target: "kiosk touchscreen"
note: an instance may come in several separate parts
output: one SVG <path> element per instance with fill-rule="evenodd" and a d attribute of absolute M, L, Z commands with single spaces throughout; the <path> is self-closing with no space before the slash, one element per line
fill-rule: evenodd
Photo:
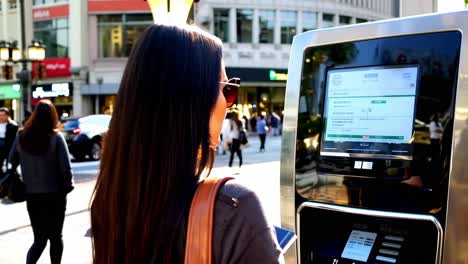
<path fill-rule="evenodd" d="M 324 156 L 381 158 L 396 159 L 412 159 L 413 151 L 411 141 L 413 134 L 416 98 L 418 90 L 418 65 L 396 65 L 394 66 L 384 66 L 334 69 L 328 71 L 326 82 L 326 92 L 325 97 L 323 134 L 320 155 Z M 355 168 L 371 169 L 371 162 L 355 161 Z"/>
<path fill-rule="evenodd" d="M 413 160 L 414 148 L 413 141 L 417 99 L 419 91 L 419 65 L 409 64 L 389 65 L 367 66 L 347 68 L 332 68 L 327 71 L 325 81 L 325 95 L 323 101 L 323 116 L 318 168 L 318 172 L 347 174 L 353 176 L 384 177 L 391 177 L 387 174 L 382 174 L 382 168 L 393 161 L 394 164 L 401 163 L 403 168 L 409 166 L 409 161 Z"/>

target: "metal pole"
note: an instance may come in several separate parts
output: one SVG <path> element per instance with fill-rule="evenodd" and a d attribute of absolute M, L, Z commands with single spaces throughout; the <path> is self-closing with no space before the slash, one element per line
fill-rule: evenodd
<path fill-rule="evenodd" d="M 20 6 L 20 10 L 21 28 L 21 46 L 23 53 L 26 51 L 25 31 L 25 21 L 24 12 L 25 14 L 24 7 L 24 0 L 19 0 Z M 23 67 L 27 67 L 24 63 L 23 66 Z"/>
<path fill-rule="evenodd" d="M 30 105 L 29 103 L 31 74 L 28 68 L 26 57 L 27 50 L 26 46 L 25 17 L 25 11 L 24 0 L 19 0 L 20 6 L 21 31 L 21 49 L 23 53 L 22 65 L 22 69 L 18 75 L 20 83 L 22 87 L 22 114 L 21 118 L 23 122 L 27 116 L 27 112 L 30 112 Z"/>
<path fill-rule="evenodd" d="M 98 92 L 95 99 L 95 114 L 99 114 L 100 112 L 100 106 L 101 108 L 100 102 L 101 88 L 102 82 L 103 84 L 103 79 L 102 77 L 98 77 L 97 80 L 98 88 Z"/>
<path fill-rule="evenodd" d="M 95 114 L 99 114 L 99 110 L 100 106 L 99 105 L 99 95 L 96 95 L 95 98 L 95 107 L 94 112 Z"/>

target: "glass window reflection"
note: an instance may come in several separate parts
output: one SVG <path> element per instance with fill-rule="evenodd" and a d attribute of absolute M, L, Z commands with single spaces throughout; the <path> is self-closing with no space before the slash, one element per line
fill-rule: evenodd
<path fill-rule="evenodd" d="M 304 32 L 316 29 L 318 28 L 318 17 L 317 13 L 313 12 L 303 12 L 303 32 Z"/>
<path fill-rule="evenodd" d="M 224 42 L 228 42 L 229 40 L 229 9 L 215 9 L 213 10 L 214 16 L 214 34 L 218 37 Z"/>
<path fill-rule="evenodd" d="M 237 12 L 237 41 L 240 43 L 250 43 L 252 42 L 253 10 L 251 9 L 238 9 Z"/>
<path fill-rule="evenodd" d="M 274 41 L 274 36 L 275 16 L 275 12 L 272 10 L 260 10 L 259 13 L 259 42 L 262 43 L 273 43 Z"/>
<path fill-rule="evenodd" d="M 340 15 L 339 20 L 340 25 L 346 25 L 351 24 L 351 17 L 347 16 L 341 16 Z"/>
<path fill-rule="evenodd" d="M 56 19 L 41 21 L 37 21 L 33 23 L 34 31 L 34 39 L 40 40 L 44 44 L 46 45 L 46 57 L 68 57 L 69 42 L 68 37 L 69 37 L 69 33 L 68 18 L 59 18 L 61 19 Z"/>
<path fill-rule="evenodd" d="M 152 15 L 150 14 L 115 14 L 113 15 L 102 15 L 98 17 L 98 53 L 100 58 L 115 57 L 128 57 L 132 49 L 139 37 L 149 25 L 153 24 Z"/>
<path fill-rule="evenodd" d="M 335 25 L 335 24 L 334 20 L 335 16 L 334 14 L 330 14 L 324 13 L 322 16 L 322 26 L 325 28 L 330 27 L 334 27 Z"/>
<path fill-rule="evenodd" d="M 282 11 L 280 12 L 281 22 L 281 43 L 284 44 L 288 44 L 292 43 L 293 38 L 296 33 L 297 17 L 297 12 L 295 11 Z"/>

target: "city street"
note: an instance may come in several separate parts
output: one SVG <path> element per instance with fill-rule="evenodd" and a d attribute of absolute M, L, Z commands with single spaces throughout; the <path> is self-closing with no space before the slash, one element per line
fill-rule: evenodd
<path fill-rule="evenodd" d="M 229 153 L 223 156 L 220 152 L 216 159 L 213 174 L 222 176 L 233 175 L 242 183 L 255 191 L 259 196 L 268 218 L 271 224 L 279 225 L 280 221 L 279 196 L 280 147 L 282 138 L 269 136 L 266 142 L 266 152 L 258 153 L 259 141 L 256 136 L 250 136 L 249 141 L 249 147 L 243 150 L 244 164 L 240 170 L 238 166 L 238 159 L 235 157 L 233 169 L 228 167 Z M 95 182 L 95 178 L 98 172 L 99 162 L 74 162 L 72 166 L 75 180 L 75 190 L 68 196 L 66 216 L 63 233 L 64 245 L 63 263 L 91 263 L 91 242 L 87 234 L 90 226 L 88 206 Z M 24 263 L 27 251 L 32 243 L 33 238 L 25 203 L 9 204 L 2 201 L 0 205 L 0 246 L 1 250 L 0 263 Z M 38 263 L 42 264 L 50 263 L 48 245 Z"/>
<path fill-rule="evenodd" d="M 468 157 L 468 0 L 405 1 L 401 0 L 273 0 L 251 1 L 200 0 L 0 0 L 0 161 L 0 175 L 22 175 L 16 161 L 22 162 L 28 202 L 16 203 L 0 198 L 0 264 L 18 264 L 35 261 L 46 236 L 51 237 L 37 263 L 46 264 L 61 258 L 62 263 L 83 264 L 93 263 L 90 207 L 101 167 L 106 175 L 108 166 L 114 168 L 98 193 L 109 193 L 94 212 L 94 238 L 101 238 L 99 220 L 111 226 L 98 212 L 120 208 L 108 218 L 119 220 L 115 229 L 103 231 L 113 240 L 126 239 L 121 255 L 105 250 L 107 255 L 130 256 L 131 262 L 162 261 L 160 256 L 148 257 L 148 250 L 166 256 L 184 240 L 168 238 L 161 230 L 180 228 L 177 219 L 170 219 L 161 211 L 187 213 L 177 200 L 192 193 L 174 179 L 192 176 L 190 170 L 196 170 L 199 141 L 203 129 L 219 128 L 227 138 L 238 138 L 231 147 L 243 155 L 243 165 L 236 154 L 232 163 L 230 150 L 217 149 L 211 175 L 230 178 L 257 194 L 269 225 L 285 228 L 275 232 L 287 264 L 308 263 L 400 263 L 468 264 L 468 171 L 465 167 Z M 239 201 L 239 208 L 216 213 L 233 235 L 216 231 L 223 238 L 221 262 L 268 262 L 269 254 L 262 254 L 250 240 L 264 242 L 261 231 L 267 230 L 256 221 L 251 229 L 247 220 L 260 219 L 252 208 L 247 208 L 248 218 L 238 212 L 253 203 L 233 189 L 239 196 L 226 200 L 219 194 L 219 204 Z M 18 177 L 3 177 L 2 193 L 15 198 Z M 109 158 L 105 166 L 99 160 L 103 152 L 126 154 L 124 159 Z M 149 234 L 168 247 L 163 249 L 132 231 Z M 61 227 L 64 211 L 63 236 L 63 256 L 56 229 Z M 123 144 L 130 148 L 102 150 L 103 146 L 119 146 Z M 64 209 L 64 194 L 56 194 L 63 186 L 68 192 Z M 192 155 L 193 164 L 184 164 L 185 157 Z M 255 133 L 242 133 L 241 128 L 254 129 Z M 284 128 L 285 136 L 273 136 Z M 73 177 L 71 189 L 69 158 Z M 129 180 L 124 182 L 116 172 L 120 173 Z M 209 112 L 210 122 L 202 118 Z M 181 147 L 181 151 L 171 148 L 175 144 Z M 124 227 L 127 232 L 114 231 Z"/>

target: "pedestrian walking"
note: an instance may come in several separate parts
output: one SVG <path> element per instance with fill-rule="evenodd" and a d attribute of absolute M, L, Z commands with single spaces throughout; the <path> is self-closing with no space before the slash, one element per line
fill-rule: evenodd
<path fill-rule="evenodd" d="M 18 126 L 10 117 L 10 113 L 9 109 L 5 107 L 1 107 L 0 110 L 0 168 L 1 170 L 0 175 L 0 179 L 3 175 L 3 166 L 4 166 L 9 154 L 14 141 L 18 130 Z"/>
<path fill-rule="evenodd" d="M 252 132 L 256 132 L 256 128 L 257 118 L 255 115 L 253 115 L 250 120 L 250 125 L 252 129 Z"/>
<path fill-rule="evenodd" d="M 229 136 L 230 138 L 230 133 L 231 117 L 230 119 L 231 113 L 228 113 L 223 121 L 220 138 L 221 139 L 221 143 L 220 144 L 222 147 L 222 155 L 226 155 L 226 151 L 229 150 L 230 150 L 231 142 Z"/>
<path fill-rule="evenodd" d="M 265 119 L 266 118 L 262 115 L 260 115 L 258 121 L 257 119 L 256 127 L 257 133 L 260 139 L 261 144 L 260 147 L 259 151 L 262 152 L 266 151 L 265 150 L 265 147 L 266 135 L 268 128 Z"/>
<path fill-rule="evenodd" d="M 279 115 L 280 122 L 279 123 L 279 134 L 282 135 L 283 126 L 284 116 L 282 113 L 281 115 Z"/>
<path fill-rule="evenodd" d="M 247 116 L 243 115 L 242 120 L 241 119 L 243 128 L 245 131 L 249 131 L 249 118 L 248 120 Z"/>
<path fill-rule="evenodd" d="M 232 167 L 233 161 L 236 153 L 239 159 L 239 168 L 241 167 L 243 162 L 241 146 L 240 133 L 243 128 L 242 123 L 237 113 L 232 113 L 231 117 L 230 128 L 230 135 L 229 137 L 231 141 L 231 145 L 230 152 L 231 153 L 229 163 L 229 167 Z"/>
<path fill-rule="evenodd" d="M 280 119 L 280 118 L 274 111 L 271 116 L 270 120 L 272 131 L 273 136 L 277 136 L 279 135 Z"/>
<path fill-rule="evenodd" d="M 129 57 L 120 86 L 114 112 L 107 135 L 104 139 L 100 173 L 97 180 L 91 208 L 93 263 L 98 264 L 163 263 L 184 263 L 194 248 L 193 238 L 200 238 L 191 232 L 195 226 L 209 243 L 199 243 L 211 247 L 213 251 L 197 251 L 211 260 L 213 264 L 228 263 L 279 263 L 283 258 L 255 193 L 231 179 L 218 190 L 214 205 L 196 194 L 205 193 L 199 190 L 215 177 L 210 174 L 215 156 L 215 148 L 220 144 L 220 133 L 227 109 L 235 103 L 240 83 L 238 78 L 228 79 L 222 58 L 222 41 L 194 26 L 156 25 L 151 26 L 140 36 Z M 204 218 L 215 215 L 209 228 L 203 228 L 208 221 L 195 221 L 192 217 L 192 206 L 200 205 L 200 201 L 214 211 L 203 211 Z"/>
<path fill-rule="evenodd" d="M 34 242 L 28 251 L 26 263 L 31 264 L 36 263 L 40 257 L 48 241 L 50 241 L 50 258 L 52 264 L 61 263 L 63 249 L 62 232 L 66 207 L 66 195 L 73 189 L 70 159 L 66 142 L 62 135 L 57 131 L 58 117 L 55 107 L 49 100 L 42 100 L 36 105 L 35 109 L 23 128 L 19 132 L 12 146 L 9 159 L 14 171 L 20 163 L 23 180 L 25 184 L 26 204 L 34 236 Z"/>

